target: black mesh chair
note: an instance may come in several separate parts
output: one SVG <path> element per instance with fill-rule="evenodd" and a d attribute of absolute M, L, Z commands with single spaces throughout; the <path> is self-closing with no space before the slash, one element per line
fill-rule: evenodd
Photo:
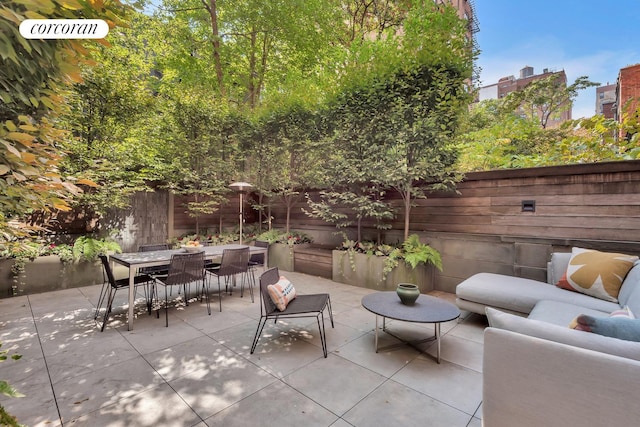
<path fill-rule="evenodd" d="M 167 276 L 162 278 L 156 277 L 155 283 L 159 283 L 165 287 L 165 309 L 166 325 L 168 328 L 168 287 L 176 286 L 181 287 L 184 291 L 185 304 L 188 305 L 189 291 L 190 283 L 202 281 L 201 295 L 206 301 L 208 314 L 211 315 L 209 292 L 209 285 L 205 279 L 204 260 L 204 252 L 195 252 L 197 253 L 174 254 L 171 259 Z"/>
<path fill-rule="evenodd" d="M 277 266 L 264 272 L 260 278 L 261 315 L 250 352 L 253 354 L 260 338 L 264 327 L 266 323 L 269 319 L 274 319 L 274 324 L 281 317 L 299 318 L 308 317 L 316 317 L 319 330 L 321 343 L 323 352 L 325 359 L 327 356 L 327 346 L 323 311 L 327 308 L 331 323 L 332 329 L 334 325 L 329 293 L 321 294 L 317 294 L 297 295 L 286 307 L 285 311 L 279 311 L 269 295 L 268 290 L 268 286 L 277 283 L 280 277 Z"/>
<path fill-rule="evenodd" d="M 249 262 L 249 268 L 252 282 L 255 284 L 255 273 L 258 267 L 267 268 L 265 261 L 266 257 L 264 253 L 250 255 Z M 265 241 L 255 241 L 254 245 L 257 247 L 266 248 L 268 251 L 269 243 Z"/>
<path fill-rule="evenodd" d="M 100 331 L 104 331 L 107 319 L 111 311 L 116 292 L 121 289 L 129 287 L 129 277 L 116 280 L 106 255 L 98 255 L 103 265 L 103 283 L 93 320 L 97 320 L 101 308 L 106 298 L 106 307 Z M 152 303 L 153 291 L 149 289 L 149 284 L 155 280 L 149 275 L 145 274 L 140 274 L 134 277 L 134 286 L 137 288 L 140 284 L 145 284 L 145 297 L 149 314 L 151 313 Z"/>
<path fill-rule="evenodd" d="M 235 282 L 238 275 L 240 275 L 241 283 L 241 298 L 243 294 L 245 282 L 249 284 L 251 300 L 254 303 L 253 287 L 249 279 L 249 247 L 234 249 L 227 249 L 223 250 L 222 260 L 219 266 L 215 266 L 211 268 L 207 267 L 206 271 L 212 275 L 217 277 L 218 285 L 218 291 L 220 299 L 220 312 L 221 310 L 221 289 L 220 278 L 223 277 L 225 281 L 225 289 L 231 294 Z"/>
<path fill-rule="evenodd" d="M 159 266 L 146 267 L 139 269 L 139 274 L 146 274 L 158 276 L 167 276 L 168 272 L 169 265 L 161 265 Z M 163 244 L 154 244 L 140 245 L 138 248 L 138 252 L 146 252 L 164 250 L 170 250 L 169 244 L 165 243 Z"/>

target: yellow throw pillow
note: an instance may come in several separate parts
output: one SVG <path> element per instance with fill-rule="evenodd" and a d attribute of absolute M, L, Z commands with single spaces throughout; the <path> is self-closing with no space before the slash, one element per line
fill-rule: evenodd
<path fill-rule="evenodd" d="M 557 284 L 558 287 L 583 293 L 594 297 L 613 302 L 618 302 L 618 294 L 625 277 L 639 257 L 616 253 L 609 253 L 574 247 L 572 251 L 572 255 L 566 272 Z"/>

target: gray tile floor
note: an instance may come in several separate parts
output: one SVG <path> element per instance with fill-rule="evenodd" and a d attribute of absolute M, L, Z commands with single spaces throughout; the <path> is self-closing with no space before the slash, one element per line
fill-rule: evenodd
<path fill-rule="evenodd" d="M 415 426 L 480 427 L 484 317 L 463 313 L 461 320 L 442 324 L 442 364 L 436 364 L 434 343 L 423 344 L 423 354 L 408 346 L 376 354 L 374 350 L 375 316 L 361 307 L 360 300 L 369 290 L 297 273 L 283 272 L 294 284 L 299 293 L 330 292 L 336 328 L 327 323 L 328 358 L 323 358 L 315 319 L 284 320 L 268 324 L 253 356 L 249 351 L 260 313 L 259 298 L 254 304 L 246 294 L 241 299 L 238 292 L 223 297 L 221 314 L 218 310 L 217 297 L 213 297 L 211 317 L 199 302 L 169 309 L 169 328 L 165 327 L 163 312 L 159 319 L 146 313 L 141 295 L 133 332 L 126 329 L 126 290 L 116 296 L 116 308 L 104 332 L 100 332 L 93 318 L 100 285 L 0 300 L 0 349 L 22 354 L 22 360 L 0 362 L 0 377 L 26 395 L 21 398 L 0 397 L 0 403 L 21 422 L 30 426 L 243 426 Z M 389 328 L 410 338 L 431 335 L 434 326 L 388 321 Z M 396 339 L 382 333 L 380 345 L 392 344 Z M 435 292 L 434 295 L 452 300 L 453 295 Z"/>

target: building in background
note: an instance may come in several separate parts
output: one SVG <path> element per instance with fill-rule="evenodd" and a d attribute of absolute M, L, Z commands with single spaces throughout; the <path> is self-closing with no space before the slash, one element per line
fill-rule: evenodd
<path fill-rule="evenodd" d="M 602 115 L 608 119 L 612 119 L 615 117 L 616 97 L 616 89 L 617 85 L 607 83 L 607 85 L 601 86 L 596 88 L 596 96 L 595 115 Z"/>
<path fill-rule="evenodd" d="M 615 118 L 617 121 L 622 122 L 626 118 L 628 114 L 635 113 L 639 106 L 640 94 L 640 64 L 636 64 L 620 69 L 616 86 L 616 104 L 615 109 L 616 113 Z"/>
<path fill-rule="evenodd" d="M 478 46 L 475 34 L 480 31 L 479 24 L 475 10 L 475 5 L 474 0 L 435 0 L 436 3 L 443 4 L 449 4 L 457 10 L 459 17 L 467 21 L 467 37 L 471 42 L 474 50 L 478 52 Z M 474 63 L 474 69 L 472 78 L 472 82 L 476 82 L 479 80 L 480 72 L 479 68 Z"/>
<path fill-rule="evenodd" d="M 535 74 L 533 66 L 526 66 L 520 70 L 519 78 L 512 75 L 500 78 L 498 82 L 485 86 L 479 88 L 477 101 L 481 101 L 489 99 L 500 99 L 512 92 L 524 89 L 529 84 L 534 81 L 547 78 L 551 76 L 557 76 L 559 85 L 567 86 L 567 78 L 564 70 L 558 71 L 551 71 L 545 68 L 541 74 Z M 571 119 L 572 115 L 571 107 L 560 113 L 559 117 L 550 117 L 546 127 L 553 127 L 557 126 L 563 122 Z"/>

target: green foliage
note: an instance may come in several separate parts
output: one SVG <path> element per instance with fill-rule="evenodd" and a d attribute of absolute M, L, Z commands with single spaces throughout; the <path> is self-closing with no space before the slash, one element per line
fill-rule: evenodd
<path fill-rule="evenodd" d="M 633 114 L 627 114 L 622 124 L 601 115 L 566 122 L 556 128 L 542 128 L 538 119 L 524 118 L 509 110 L 509 105 L 502 100 L 490 100 L 481 102 L 474 107 L 464 124 L 465 128 L 458 139 L 460 156 L 457 166 L 461 171 L 487 170 L 505 168 L 515 168 L 636 159 L 640 157 L 640 146 L 638 142 L 640 108 Z"/>
<path fill-rule="evenodd" d="M 92 262 L 97 260 L 98 255 L 106 255 L 110 252 L 120 253 L 122 252 L 121 248 L 117 242 L 105 239 L 96 239 L 86 236 L 82 236 L 76 240 L 73 246 L 73 253 L 74 259 L 78 261 L 81 260 Z"/>
<path fill-rule="evenodd" d="M 9 0 L 0 4 L 0 56 L 2 60 L 2 72 L 0 76 L 0 171 L 0 246 L 13 239 L 25 237 L 33 228 L 19 222 L 23 216 L 35 210 L 48 211 L 69 209 L 70 200 L 81 192 L 77 184 L 93 184 L 89 181 L 68 178 L 60 173 L 58 166 L 61 156 L 59 145 L 65 134 L 57 127 L 58 116 L 66 110 L 63 97 L 69 84 L 80 80 L 79 64 L 87 59 L 86 45 L 97 43 L 95 40 L 48 40 L 26 39 L 19 34 L 19 25 L 24 19 L 67 18 L 96 18 L 105 19 L 112 25 L 118 24 L 126 9 L 117 0 L 104 3 L 77 1 L 52 1 L 30 2 Z"/>
<path fill-rule="evenodd" d="M 397 267 L 400 261 L 404 261 L 415 269 L 418 264 L 432 265 L 442 271 L 442 262 L 440 254 L 437 250 L 426 244 L 421 244 L 418 234 L 412 234 L 398 247 L 386 244 L 379 244 L 372 242 L 359 242 L 347 239 L 343 241 L 342 246 L 338 249 L 346 251 L 349 254 L 351 267 L 355 270 L 355 264 L 353 254 L 360 253 L 370 256 L 387 256 L 383 270 L 383 280 L 393 269 Z"/>
<path fill-rule="evenodd" d="M 433 265 L 441 271 L 442 271 L 442 262 L 441 257 L 438 251 L 426 244 L 421 243 L 418 235 L 412 234 L 403 242 L 402 249 L 403 259 L 414 268 L 420 263 Z"/>
<path fill-rule="evenodd" d="M 19 427 L 20 425 L 17 421 L 15 417 L 7 413 L 3 406 L 0 404 L 0 426 L 12 426 Z M 24 395 L 19 392 L 12 386 L 7 382 L 3 380 L 0 380 L 0 394 L 10 397 L 24 397 Z M 6 361 L 8 357 L 8 350 L 0 350 L 0 362 Z M 13 360 L 19 360 L 22 356 L 18 354 L 13 354 L 9 357 Z M 0 342 L 0 347 L 2 346 L 2 342 Z"/>
<path fill-rule="evenodd" d="M 305 233 L 293 230 L 291 230 L 288 232 L 280 230 L 273 229 L 262 233 L 257 236 L 255 240 L 265 241 L 269 243 L 269 244 L 278 243 L 286 244 L 290 246 L 298 244 L 308 243 L 312 243 L 313 239 Z"/>

